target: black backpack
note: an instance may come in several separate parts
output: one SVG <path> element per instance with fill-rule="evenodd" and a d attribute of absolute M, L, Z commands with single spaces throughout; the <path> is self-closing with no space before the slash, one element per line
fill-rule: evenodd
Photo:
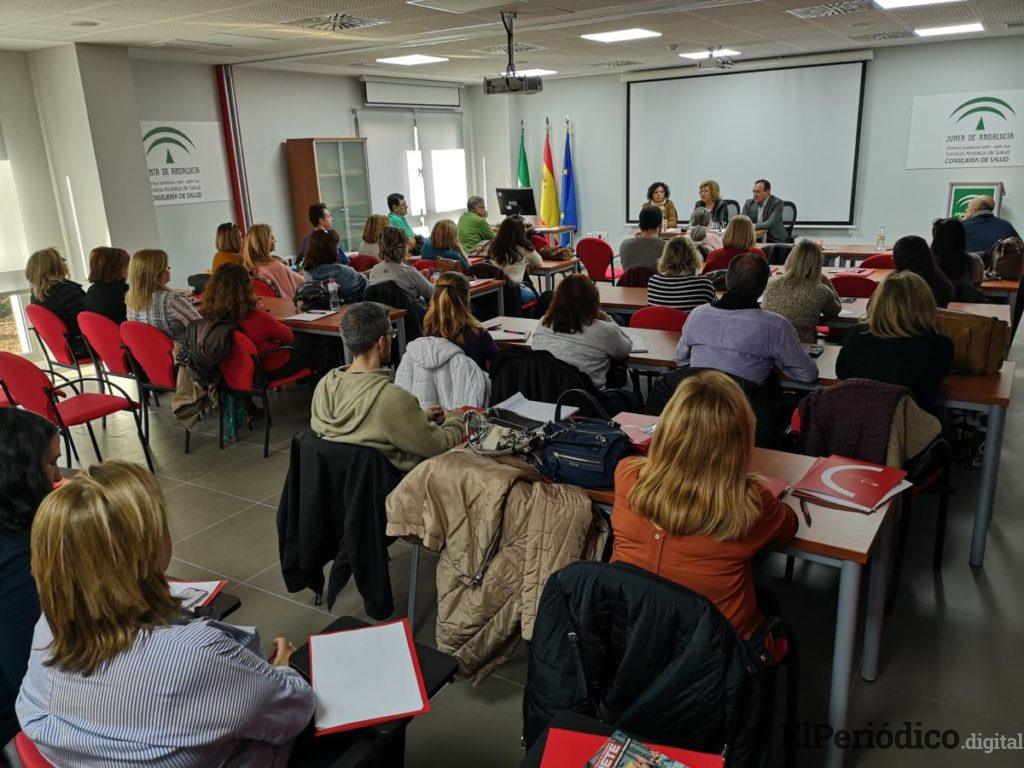
<path fill-rule="evenodd" d="M 221 379 L 219 365 L 231 351 L 233 333 L 236 329 L 236 324 L 223 321 L 215 321 L 202 318 L 191 322 L 186 330 L 185 337 L 177 358 L 178 363 L 186 367 L 192 378 L 204 388 L 209 389 L 217 386 Z"/>
<path fill-rule="evenodd" d="M 322 282 L 314 280 L 308 280 L 300 285 L 294 296 L 294 302 L 299 311 L 326 310 L 330 308 L 330 295 L 326 285 Z"/>

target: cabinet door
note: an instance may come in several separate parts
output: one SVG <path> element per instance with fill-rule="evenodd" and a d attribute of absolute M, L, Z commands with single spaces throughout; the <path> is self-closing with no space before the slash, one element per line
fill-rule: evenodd
<path fill-rule="evenodd" d="M 345 233 L 342 229 L 344 223 L 345 209 L 345 198 L 339 142 L 331 141 L 317 141 L 315 144 L 317 171 L 320 199 L 330 211 L 334 219 L 334 226 L 341 236 L 345 238 Z"/>
<path fill-rule="evenodd" d="M 368 177 L 368 168 L 365 141 L 345 141 L 340 143 L 341 168 L 346 208 L 344 216 L 345 235 L 351 248 L 355 249 L 360 241 L 363 227 L 372 210 Z"/>

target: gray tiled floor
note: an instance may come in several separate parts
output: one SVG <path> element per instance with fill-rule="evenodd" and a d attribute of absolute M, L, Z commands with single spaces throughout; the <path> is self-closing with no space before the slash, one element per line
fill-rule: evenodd
<path fill-rule="evenodd" d="M 1013 406 L 1008 416 L 997 500 L 984 569 L 972 569 L 967 561 L 978 474 L 957 472 L 942 572 L 934 575 L 930 566 L 934 500 L 919 502 L 912 526 L 910 548 L 898 605 L 884 628 L 880 678 L 873 684 L 854 679 L 851 696 L 851 728 L 921 722 L 923 728 L 954 728 L 965 738 L 972 732 L 1009 734 L 1024 730 L 1024 519 L 1024 474 L 1019 469 L 1024 450 L 1024 377 L 1019 375 Z M 164 402 L 152 421 L 153 452 L 167 497 L 174 545 L 173 577 L 225 577 L 243 605 L 231 621 L 256 625 L 266 640 L 282 634 L 297 642 L 331 622 L 333 614 L 366 617 L 353 584 L 348 585 L 331 612 L 313 605 L 312 593 L 288 594 L 278 567 L 275 526 L 276 503 L 287 469 L 289 435 L 306 422 L 309 392 L 301 387 L 273 397 L 274 424 L 270 459 L 260 458 L 262 432 L 241 431 L 241 444 L 217 449 L 215 420 L 206 420 L 192 435 L 192 454 L 183 454 L 183 437 Z M 413 722 L 408 737 L 409 768 L 447 765 L 513 767 L 520 761 L 521 706 L 528 650 L 523 645 L 512 660 L 477 688 L 459 680 L 435 699 L 432 713 Z M 759 580 L 778 593 L 784 614 L 797 630 L 802 652 L 801 719 L 814 722 L 825 721 L 837 585 L 836 571 L 822 566 L 798 564 L 793 584 L 782 581 L 783 559 L 770 555 L 759 565 Z M 952 765 L 1021 766 L 1024 754 L 951 751 L 853 750 L 847 764 L 862 766 Z M 97 433 L 106 456 L 141 460 L 131 420 L 119 418 Z M 425 553 L 421 567 L 417 638 L 433 643 L 434 559 Z M 407 597 L 410 548 L 400 541 L 392 547 L 392 578 L 399 615 Z M 800 765 L 821 765 L 820 752 L 803 751 Z M 84 460 L 93 460 L 85 433 L 77 441 Z M 1017 342 L 1012 358 L 1024 359 L 1024 342 Z"/>

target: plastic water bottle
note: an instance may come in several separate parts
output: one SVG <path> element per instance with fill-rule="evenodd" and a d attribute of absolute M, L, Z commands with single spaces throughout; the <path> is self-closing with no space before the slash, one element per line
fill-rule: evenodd
<path fill-rule="evenodd" d="M 329 305 L 331 311 L 339 311 L 341 304 L 338 285 L 332 277 L 328 282 L 327 287 L 329 295 Z"/>
<path fill-rule="evenodd" d="M 883 224 L 879 229 L 876 235 L 875 245 L 877 249 L 881 249 L 885 247 L 885 240 L 886 238 L 885 227 Z"/>

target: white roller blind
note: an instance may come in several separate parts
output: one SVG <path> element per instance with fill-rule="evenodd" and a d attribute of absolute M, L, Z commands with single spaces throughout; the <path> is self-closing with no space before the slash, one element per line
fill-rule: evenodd
<path fill-rule="evenodd" d="M 25 285 L 24 270 L 28 255 L 27 242 L 14 180 L 12 165 L 7 155 L 5 141 L 0 133 L 0 291 L 7 291 L 19 289 Z"/>
<path fill-rule="evenodd" d="M 374 212 L 387 214 L 386 197 L 393 192 L 398 192 L 409 197 L 407 153 L 415 150 L 412 113 L 400 110 L 359 110 L 358 115 L 360 135 L 366 137 L 371 192 L 375 198 L 370 202 Z"/>
<path fill-rule="evenodd" d="M 423 157 L 428 216 L 432 220 L 452 216 L 464 209 L 468 194 L 467 189 L 466 164 L 463 135 L 463 117 L 461 113 L 418 113 L 417 118 L 420 147 Z"/>

